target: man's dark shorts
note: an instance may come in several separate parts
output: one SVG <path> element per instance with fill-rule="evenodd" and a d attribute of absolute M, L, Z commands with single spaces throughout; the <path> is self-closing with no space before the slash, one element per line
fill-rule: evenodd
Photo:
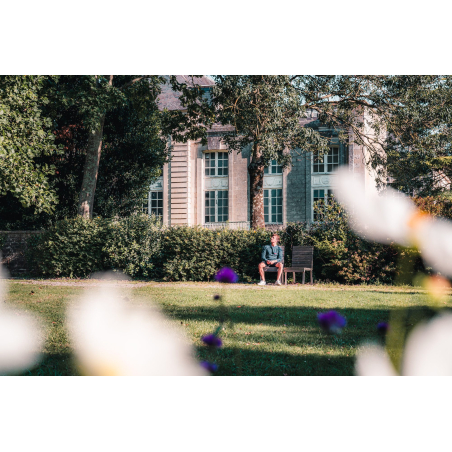
<path fill-rule="evenodd" d="M 276 264 L 278 263 L 271 264 L 269 265 L 265 262 L 267 261 L 261 261 L 266 265 L 264 266 L 271 267 L 276 267 Z"/>

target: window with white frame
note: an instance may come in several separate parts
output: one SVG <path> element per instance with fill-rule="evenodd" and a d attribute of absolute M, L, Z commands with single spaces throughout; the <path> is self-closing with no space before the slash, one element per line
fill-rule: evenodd
<path fill-rule="evenodd" d="M 323 204 L 326 205 L 328 204 L 328 199 L 333 197 L 333 190 L 331 189 L 314 189 L 313 192 L 313 220 L 315 221 L 319 220 L 319 213 L 315 211 L 314 206 Z"/>
<path fill-rule="evenodd" d="M 149 194 L 149 206 L 150 210 L 149 215 L 155 214 L 154 215 L 159 217 L 163 217 L 163 191 L 151 191 Z"/>
<path fill-rule="evenodd" d="M 205 154 L 205 176 L 211 177 L 216 176 L 228 176 L 228 152 L 210 152 Z"/>
<path fill-rule="evenodd" d="M 228 221 L 228 190 L 210 190 L 205 192 L 205 223 L 211 223 L 224 222 Z"/>
<path fill-rule="evenodd" d="M 330 150 L 322 156 L 314 156 L 313 167 L 313 173 L 330 173 L 334 171 L 339 165 L 339 147 L 330 147 Z"/>
<path fill-rule="evenodd" d="M 264 189 L 264 220 L 266 224 L 279 223 L 283 223 L 282 214 L 282 189 Z"/>
<path fill-rule="evenodd" d="M 276 160 L 272 160 L 270 163 L 270 165 L 264 169 L 264 174 L 282 174 L 282 167 L 278 164 Z"/>

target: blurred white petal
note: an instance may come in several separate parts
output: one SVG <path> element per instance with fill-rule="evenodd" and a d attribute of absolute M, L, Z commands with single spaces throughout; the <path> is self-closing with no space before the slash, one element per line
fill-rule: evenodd
<path fill-rule="evenodd" d="M 361 347 L 358 351 L 355 364 L 355 371 L 358 376 L 395 376 L 396 374 L 395 370 L 385 350 L 382 346 L 375 344 L 369 344 Z"/>
<path fill-rule="evenodd" d="M 431 219 L 420 224 L 416 231 L 416 238 L 422 257 L 426 264 L 441 273 L 448 276 L 452 276 L 452 222 L 444 219 Z"/>
<path fill-rule="evenodd" d="M 452 375 L 452 314 L 443 314 L 427 323 L 422 323 L 415 327 L 408 338 L 405 348 L 402 367 L 403 375 L 432 376 L 448 376 Z"/>
<path fill-rule="evenodd" d="M 68 314 L 69 329 L 78 361 L 86 375 L 207 375 L 195 359 L 191 345 L 157 309 L 147 309 L 131 306 L 120 298 L 118 291 L 108 287 L 102 287 L 97 290 L 87 292 L 79 304 L 71 307 Z"/>
<path fill-rule="evenodd" d="M 6 279 L 7 277 L 7 273 L 3 265 L 0 263 L 0 309 L 2 308 L 4 304 L 4 300 L 6 299 L 7 289 L 7 283 Z M 0 254 L 0 261 L 1 263 L 2 257 L 1 252 Z"/>
<path fill-rule="evenodd" d="M 40 354 L 43 343 L 40 330 L 36 321 L 31 316 L 8 309 L 4 308 L 0 310 L 0 375 L 20 372 L 38 363 L 40 359 Z"/>
<path fill-rule="evenodd" d="M 340 168 L 335 173 L 335 182 L 334 195 L 345 208 L 350 218 L 350 226 L 363 237 L 383 243 L 396 242 L 404 246 L 409 246 L 411 242 L 410 228 L 408 224 L 409 220 L 417 210 L 413 202 L 407 197 L 398 193 L 391 188 L 387 188 L 384 193 L 379 195 L 375 193 L 366 193 L 364 184 L 355 178 L 348 168 Z"/>

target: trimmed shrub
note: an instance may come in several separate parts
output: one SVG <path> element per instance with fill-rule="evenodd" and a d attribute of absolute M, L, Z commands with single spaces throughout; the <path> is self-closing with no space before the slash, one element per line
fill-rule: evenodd
<path fill-rule="evenodd" d="M 120 269 L 132 277 L 142 277 L 147 278 L 152 277 L 156 261 L 160 260 L 161 235 L 164 228 L 158 218 L 141 214 L 137 214 L 118 220 L 112 222 L 109 227 L 109 233 L 103 249 L 107 256 L 106 265 L 113 269 Z"/>
<path fill-rule="evenodd" d="M 259 263 L 262 246 L 270 240 L 271 232 L 263 229 L 254 231 L 222 229 L 218 230 L 211 230 L 198 227 L 175 227 L 167 229 L 162 237 L 162 242 L 160 259 L 161 267 L 155 271 L 162 279 L 173 281 L 200 281 L 211 280 L 219 269 L 224 266 L 232 267 L 238 274 L 241 280 L 250 281 L 256 278 L 257 272 L 257 264 Z"/>
<path fill-rule="evenodd" d="M 88 276 L 92 272 L 99 271 L 109 268 L 108 256 L 104 249 L 104 245 L 110 240 L 111 231 L 108 221 L 99 218 L 88 220 L 79 217 L 71 219 L 65 219 L 57 222 L 48 230 L 41 234 L 31 238 L 28 243 L 28 257 L 30 268 L 34 269 L 34 273 L 44 276 L 57 276 L 80 277 Z"/>
<path fill-rule="evenodd" d="M 259 279 L 257 266 L 260 261 L 263 244 L 269 243 L 272 232 L 264 229 L 252 230 L 211 230 L 200 227 L 165 227 L 155 218 L 140 214 L 113 221 L 100 219 L 86 220 L 79 218 L 57 222 L 53 227 L 41 235 L 30 239 L 29 252 L 33 260 L 33 266 L 41 276 L 59 276 L 84 277 L 93 272 L 112 269 L 121 270 L 133 277 L 174 281 L 210 281 L 222 266 L 232 267 L 238 274 L 241 281 L 250 282 Z M 426 271 L 418 254 L 412 250 L 402 249 L 392 244 L 386 245 L 370 242 L 356 235 L 349 226 L 347 216 L 340 205 L 330 200 L 328 207 L 320 204 L 314 207 L 319 221 L 310 224 L 302 223 L 290 223 L 284 230 L 278 231 L 285 249 L 285 264 L 290 267 L 292 246 L 314 245 L 314 279 L 351 284 L 409 282 L 414 271 Z M 403 280 L 403 274 L 411 275 L 407 280 Z"/>

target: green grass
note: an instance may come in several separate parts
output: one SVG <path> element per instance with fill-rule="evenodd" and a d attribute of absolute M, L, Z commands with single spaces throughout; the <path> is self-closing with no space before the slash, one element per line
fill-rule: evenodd
<path fill-rule="evenodd" d="M 142 284 L 131 282 L 123 289 L 125 296 L 135 298 L 144 304 L 153 302 L 159 305 L 165 313 L 182 327 L 193 343 L 198 359 L 214 361 L 220 366 L 216 375 L 353 375 L 354 357 L 358 346 L 365 340 L 377 340 L 376 326 L 378 322 L 388 320 L 390 311 L 398 308 L 428 306 L 424 290 L 407 287 L 317 285 L 312 287 L 308 286 L 277 287 L 273 286 L 237 285 L 223 289 L 217 284 L 202 283 Z M 7 304 L 38 314 L 43 319 L 46 337 L 44 358 L 39 367 L 26 372 L 25 375 L 78 375 L 73 363 L 71 348 L 66 332 L 64 315 L 68 301 L 80 294 L 83 289 L 77 282 L 72 286 L 52 286 L 36 281 L 31 284 L 10 282 Z M 212 296 L 221 292 L 230 322 L 226 322 L 220 334 L 224 344 L 222 348 L 212 352 L 202 345 L 200 337 L 214 330 L 218 323 L 221 313 L 218 303 Z M 342 334 L 337 336 L 330 336 L 321 332 L 317 323 L 317 312 L 335 309 L 347 318 L 347 325 Z M 452 306 L 449 296 L 447 306 Z"/>

